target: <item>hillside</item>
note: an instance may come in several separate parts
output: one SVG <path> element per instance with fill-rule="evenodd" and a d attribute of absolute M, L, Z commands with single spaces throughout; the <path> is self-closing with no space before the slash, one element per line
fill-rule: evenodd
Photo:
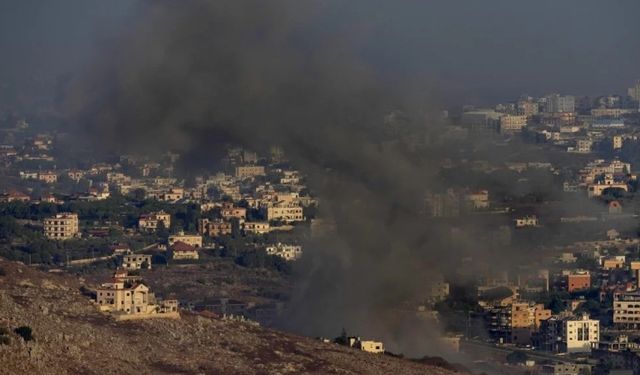
<path fill-rule="evenodd" d="M 184 313 L 181 320 L 160 319 L 137 321 L 117 322 L 97 310 L 88 297 L 83 294 L 80 280 L 65 274 L 43 273 L 21 264 L 0 259 L 0 332 L 4 327 L 9 343 L 3 345 L 0 339 L 0 374 L 279 374 L 452 374 L 447 370 L 383 355 L 376 355 L 289 334 L 266 329 L 246 323 Z M 13 331 L 22 325 L 32 328 L 33 340 L 26 342 Z"/>

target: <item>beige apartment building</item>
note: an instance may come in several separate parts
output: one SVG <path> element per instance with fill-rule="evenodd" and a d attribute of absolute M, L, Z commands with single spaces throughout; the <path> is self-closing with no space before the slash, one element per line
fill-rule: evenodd
<path fill-rule="evenodd" d="M 243 166 L 239 166 L 235 168 L 235 176 L 238 178 L 245 178 L 259 176 L 263 176 L 266 174 L 264 166 L 248 165 Z"/>
<path fill-rule="evenodd" d="M 217 237 L 223 235 L 232 234 L 232 223 L 220 220 L 212 220 L 204 218 L 198 220 L 198 232 L 203 235 L 207 235 L 211 237 Z"/>
<path fill-rule="evenodd" d="M 521 131 L 527 124 L 527 116 L 523 115 L 502 115 L 499 121 L 500 133 L 516 133 Z"/>
<path fill-rule="evenodd" d="M 79 224 L 78 215 L 74 213 L 59 213 L 52 217 L 44 219 L 44 223 L 43 223 L 45 238 L 57 240 L 64 240 L 77 237 L 79 233 Z"/>
<path fill-rule="evenodd" d="M 276 220 L 280 221 L 289 222 L 304 221 L 303 208 L 295 206 L 296 207 L 267 207 L 266 211 L 267 215 L 267 219 L 270 221 Z"/>
<path fill-rule="evenodd" d="M 225 207 L 220 210 L 220 213 L 223 219 L 229 220 L 235 218 L 242 220 L 246 219 L 246 209 L 241 207 Z"/>
<path fill-rule="evenodd" d="M 640 328 L 640 293 L 636 292 L 632 292 L 630 293 L 626 293 L 614 296 L 613 307 L 613 324 L 619 328 L 628 329 L 635 329 Z"/>

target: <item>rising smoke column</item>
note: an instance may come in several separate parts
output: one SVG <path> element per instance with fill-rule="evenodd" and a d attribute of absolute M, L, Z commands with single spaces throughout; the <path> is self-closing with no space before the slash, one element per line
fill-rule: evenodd
<path fill-rule="evenodd" d="M 436 274 L 460 258 L 458 247 L 451 247 L 449 225 L 429 223 L 420 215 L 425 191 L 440 188 L 436 175 L 443 148 L 432 139 L 440 131 L 438 122 L 430 120 L 424 107 L 431 101 L 414 88 L 421 86 L 397 81 L 371 67 L 360 54 L 359 41 L 367 39 L 369 26 L 365 23 L 334 24 L 330 16 L 338 3 L 324 2 L 237 0 L 144 1 L 139 9 L 141 19 L 91 70 L 73 85 L 66 108 L 82 132 L 104 149 L 153 153 L 165 149 L 179 150 L 195 163 L 207 165 L 225 143 L 233 142 L 264 152 L 273 144 L 281 145 L 296 167 L 309 176 L 311 188 L 319 193 L 322 213 L 337 223 L 336 235 L 307 243 L 297 274 L 299 280 L 282 326 L 304 334 L 329 336 L 338 334 L 342 328 L 367 337 L 383 339 L 389 349 L 411 355 L 420 355 L 432 350 L 431 340 L 437 333 L 430 324 L 415 318 L 414 312 Z M 482 246 L 475 243 L 475 250 L 481 252 Z M 427 147 L 419 154 L 412 150 Z"/>

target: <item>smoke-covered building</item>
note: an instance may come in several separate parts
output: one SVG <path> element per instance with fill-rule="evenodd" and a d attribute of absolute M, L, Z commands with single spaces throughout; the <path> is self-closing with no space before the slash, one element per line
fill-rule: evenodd
<path fill-rule="evenodd" d="M 475 132 L 482 132 L 493 133 L 497 132 L 502 114 L 497 112 L 494 110 L 476 110 L 472 111 L 464 112 L 462 116 L 462 125 Z"/>
<path fill-rule="evenodd" d="M 640 102 L 640 80 L 636 82 L 636 83 L 634 86 L 628 89 L 628 93 L 629 97 L 638 102 Z"/>
<path fill-rule="evenodd" d="M 546 97 L 546 112 L 555 113 L 575 112 L 575 97 L 571 96 L 564 96 L 556 94 L 553 94 Z"/>

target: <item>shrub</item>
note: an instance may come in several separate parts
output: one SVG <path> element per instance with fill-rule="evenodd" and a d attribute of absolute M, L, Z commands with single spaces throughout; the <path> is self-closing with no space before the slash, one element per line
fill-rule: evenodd
<path fill-rule="evenodd" d="M 33 340 L 32 331 L 31 327 L 26 326 L 22 326 L 15 329 L 14 332 L 20 336 L 25 340 L 23 341 L 29 341 Z"/>
<path fill-rule="evenodd" d="M 518 351 L 513 351 L 513 352 L 507 355 L 506 359 L 508 363 L 513 365 L 526 363 L 525 362 L 527 361 L 528 357 L 525 353 Z"/>
<path fill-rule="evenodd" d="M 4 268 L 0 267 L 0 276 L 5 276 L 6 274 L 6 270 L 5 272 Z"/>

